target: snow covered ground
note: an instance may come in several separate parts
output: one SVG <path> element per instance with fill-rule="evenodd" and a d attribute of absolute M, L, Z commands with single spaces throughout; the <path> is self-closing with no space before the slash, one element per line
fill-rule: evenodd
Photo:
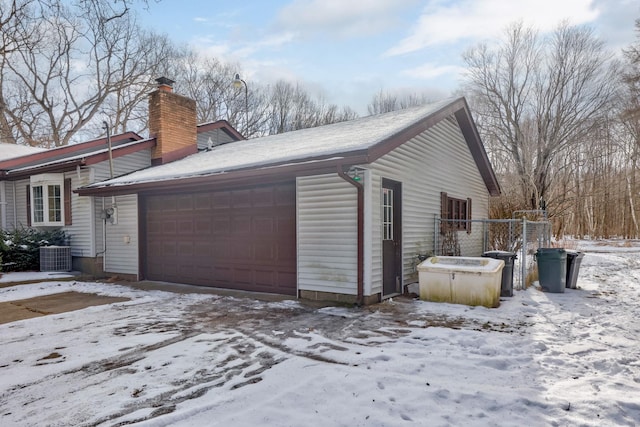
<path fill-rule="evenodd" d="M 361 309 L 338 307 L 317 308 L 294 301 L 269 302 L 212 295 L 144 291 L 112 284 L 53 281 L 0 288 L 0 302 L 70 291 L 132 298 L 128 301 L 0 325 L 0 426 L 109 426 L 133 424 L 144 426 L 489 426 L 632 426 L 640 424 L 640 246 L 627 244 L 582 242 L 580 248 L 588 252 L 583 260 L 578 283 L 580 289 L 550 295 L 532 287 L 503 300 L 499 309 L 489 309 L 418 301 L 401 298 Z"/>

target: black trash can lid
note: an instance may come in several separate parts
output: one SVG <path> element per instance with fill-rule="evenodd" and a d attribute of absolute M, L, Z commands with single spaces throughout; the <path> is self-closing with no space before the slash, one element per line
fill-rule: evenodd
<path fill-rule="evenodd" d="M 573 258 L 582 258 L 584 255 L 584 253 L 579 251 L 573 250 L 566 250 L 567 256 Z"/>
<path fill-rule="evenodd" d="M 517 258 L 517 254 L 513 252 L 498 250 L 494 250 L 492 251 L 488 251 L 483 253 L 484 258 L 485 257 L 496 257 L 500 259 L 501 258 L 512 258 L 516 259 Z"/>
<path fill-rule="evenodd" d="M 556 252 L 561 253 L 567 251 L 563 248 L 538 248 L 537 251 L 539 253 L 544 253 L 542 252 L 550 253 L 554 253 Z"/>

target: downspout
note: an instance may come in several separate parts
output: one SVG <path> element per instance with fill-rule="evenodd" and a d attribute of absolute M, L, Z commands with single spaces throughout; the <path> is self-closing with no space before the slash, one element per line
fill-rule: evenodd
<path fill-rule="evenodd" d="M 102 267 L 103 273 L 106 269 L 106 257 L 105 255 L 107 251 L 107 243 L 106 236 L 107 238 L 106 229 L 106 224 L 107 220 L 105 215 L 103 214 L 102 223 L 102 236 L 103 250 L 99 252 L 96 252 L 94 261 L 94 265 L 97 265 L 97 260 L 100 255 L 104 256 L 103 257 L 102 263 L 103 265 Z M 102 198 L 102 212 L 104 213 L 105 209 L 105 201 L 103 196 Z M 94 269 L 94 276 L 96 275 Z"/>
<path fill-rule="evenodd" d="M 346 174 L 342 165 L 338 165 L 337 172 L 341 178 L 355 187 L 357 191 L 357 273 L 357 292 L 356 305 L 360 306 L 364 304 L 364 188 L 363 184 L 355 180 Z"/>
<path fill-rule="evenodd" d="M 13 187 L 12 191 L 13 207 L 13 222 L 12 227 L 14 230 L 17 226 L 18 221 L 17 218 L 17 212 L 16 191 L 16 181 L 12 181 Z M 28 215 L 32 214 L 29 211 Z"/>
<path fill-rule="evenodd" d="M 106 266 L 107 258 L 106 260 L 107 246 L 107 219 L 105 201 L 104 197 L 102 197 L 102 236 L 103 250 L 96 253 L 96 262 L 99 255 L 102 255 L 103 258 L 102 263 L 102 269 L 104 273 L 106 270 Z M 105 121 L 103 121 L 103 127 L 106 132 L 108 151 L 109 167 L 110 175 L 110 179 L 113 179 L 114 175 L 111 135 L 109 124 Z M 114 210 L 114 216 L 116 207 L 115 202 L 115 196 L 112 196 L 112 207 Z"/>
<path fill-rule="evenodd" d="M 0 225 L 1 229 L 6 230 L 7 226 L 7 214 L 6 210 L 8 205 L 7 201 L 6 190 L 5 185 L 6 187 L 6 181 L 0 181 L 0 206 L 1 212 Z"/>

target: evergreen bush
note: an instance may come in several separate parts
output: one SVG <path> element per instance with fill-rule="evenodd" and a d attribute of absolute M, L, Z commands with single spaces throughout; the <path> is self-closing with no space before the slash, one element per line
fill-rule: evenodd
<path fill-rule="evenodd" d="M 68 245 L 68 237 L 64 230 L 39 230 L 25 227 L 12 230 L 4 230 L 0 231 L 0 262 L 2 265 L 2 271 L 30 271 L 39 270 L 39 248 L 42 246 L 64 246 Z"/>

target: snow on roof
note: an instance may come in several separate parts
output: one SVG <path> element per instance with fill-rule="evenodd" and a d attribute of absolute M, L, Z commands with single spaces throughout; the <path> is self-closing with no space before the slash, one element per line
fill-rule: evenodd
<path fill-rule="evenodd" d="M 0 161 L 23 156 L 40 152 L 45 151 L 45 148 L 40 148 L 9 143 L 0 143 Z"/>
<path fill-rule="evenodd" d="M 10 173 L 15 173 L 44 167 L 59 164 L 71 162 L 84 159 L 88 157 L 108 153 L 109 149 L 106 145 L 103 147 L 93 148 L 89 151 L 83 151 L 73 155 L 69 155 L 59 158 L 54 158 L 50 161 L 46 162 L 41 162 L 11 169 Z M 122 149 L 149 141 L 149 139 L 144 139 L 142 140 L 126 141 L 112 147 L 112 151 L 115 152 Z"/>
<path fill-rule="evenodd" d="M 264 166 L 286 162 L 295 163 L 317 157 L 330 156 L 367 149 L 418 122 L 457 100 L 452 98 L 442 101 L 418 107 L 395 111 L 385 114 L 370 116 L 343 122 L 258 138 L 235 142 L 215 147 L 210 151 L 198 153 L 170 163 L 142 170 L 121 177 L 87 186 L 90 188 L 127 185 L 137 183 L 161 181 L 220 173 L 241 169 Z"/>

